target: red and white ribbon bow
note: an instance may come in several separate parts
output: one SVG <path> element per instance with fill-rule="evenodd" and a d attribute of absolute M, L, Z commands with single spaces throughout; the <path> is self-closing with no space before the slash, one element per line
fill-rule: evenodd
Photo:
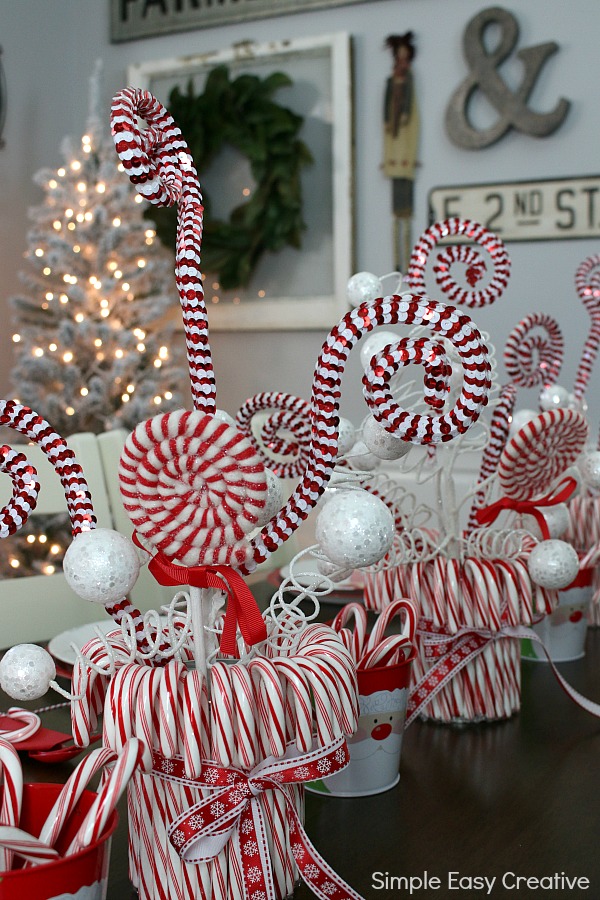
<path fill-rule="evenodd" d="M 336 773 L 349 763 L 349 752 L 344 738 L 340 737 L 325 747 L 320 747 L 298 757 L 296 747 L 291 744 L 285 756 L 279 759 L 269 757 L 248 773 L 235 768 L 228 768 L 207 762 L 203 767 L 201 779 L 193 781 L 194 785 L 211 789 L 211 795 L 190 808 L 173 821 L 169 829 L 169 838 L 181 858 L 188 863 L 210 862 L 229 843 L 242 871 L 246 900 L 259 896 L 274 900 L 276 896 L 274 887 L 261 798 L 266 791 L 279 791 L 286 803 L 292 854 L 301 876 L 315 895 L 323 900 L 364 900 L 361 896 L 342 880 L 320 855 L 308 838 L 294 802 L 292 787 Z M 154 770 L 161 778 L 190 781 L 185 777 L 183 759 L 164 760 L 160 754 L 154 753 Z"/>
<path fill-rule="evenodd" d="M 452 634 L 448 633 L 443 627 L 436 627 L 430 619 L 420 618 L 418 628 L 418 632 L 423 642 L 424 656 L 430 660 L 436 660 L 428 671 L 412 689 L 408 700 L 405 728 L 411 724 L 438 693 L 457 675 L 459 671 L 478 656 L 490 641 L 510 638 L 520 640 L 528 638 L 541 646 L 560 685 L 570 698 L 588 713 L 600 718 L 600 705 L 584 697 L 570 685 L 555 666 L 548 650 L 539 636 L 533 629 L 523 626 L 503 626 L 497 631 L 467 626 Z"/>

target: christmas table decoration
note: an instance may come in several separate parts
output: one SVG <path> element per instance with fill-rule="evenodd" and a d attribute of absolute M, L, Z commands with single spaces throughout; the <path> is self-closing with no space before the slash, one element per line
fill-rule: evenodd
<path fill-rule="evenodd" d="M 572 470 L 584 448 L 588 431 L 585 417 L 577 410 L 551 408 L 527 417 L 517 426 L 513 417 L 518 388 L 538 385 L 542 390 L 554 381 L 562 364 L 563 339 L 556 321 L 543 314 L 531 314 L 518 325 L 507 341 L 506 366 L 511 382 L 493 389 L 491 423 L 458 438 L 449 448 L 439 446 L 419 458 L 398 456 L 398 470 L 414 475 L 415 491 L 428 480 L 434 483 L 435 505 L 427 506 L 393 481 L 393 470 L 371 476 L 370 490 L 387 501 L 397 527 L 392 550 L 366 574 L 366 602 L 369 609 L 382 610 L 396 597 L 409 596 L 418 603 L 417 656 L 413 665 L 413 685 L 406 723 L 420 715 L 444 722 L 468 722 L 509 717 L 520 707 L 520 626 L 530 626 L 557 606 L 559 590 L 573 583 L 581 563 L 572 545 L 550 530 L 557 525 L 580 480 Z M 433 225 L 416 243 L 406 277 L 410 289 L 425 290 L 426 276 L 433 272 L 439 289 L 455 303 L 479 308 L 497 300 L 507 285 L 510 263 L 502 241 L 482 226 L 469 220 L 452 219 Z M 443 346 L 427 346 L 432 360 L 437 358 L 436 400 L 442 410 L 456 391 L 455 361 L 450 357 L 450 370 L 443 370 Z M 482 454 L 476 485 L 457 498 L 454 471 L 458 455 L 468 450 Z M 360 432 L 374 458 L 390 458 L 369 433 L 373 423 L 366 419 Z M 415 386 L 407 383 L 394 388 L 408 398 Z M 466 286 L 459 282 L 456 271 L 461 270 Z M 451 238 L 470 241 L 452 246 Z"/>
<path fill-rule="evenodd" d="M 317 360 L 310 403 L 287 394 L 269 393 L 250 398 L 234 419 L 218 409 L 200 267 L 203 209 L 196 172 L 188 147 L 168 111 L 147 91 L 128 89 L 114 97 L 111 129 L 122 165 L 142 197 L 159 206 L 178 204 L 176 282 L 180 297 L 194 410 L 160 414 L 138 424 L 126 441 L 118 472 L 123 501 L 136 530 L 132 544 L 110 531 L 96 528 L 86 480 L 64 441 L 33 411 L 8 402 L 0 408 L 4 421 L 44 446 L 64 483 L 75 536 L 65 558 L 65 574 L 76 592 L 89 601 L 101 603 L 115 620 L 115 632 L 93 638 L 79 651 L 73 671 L 70 700 L 75 744 L 85 748 L 96 736 L 101 715 L 104 748 L 118 754 L 139 740 L 140 764 L 129 785 L 130 875 L 142 900 L 164 895 L 186 898 L 281 898 L 291 895 L 300 876 L 319 897 L 359 897 L 321 858 L 303 830 L 303 784 L 342 771 L 349 759 L 346 738 L 356 731 L 358 714 L 356 663 L 337 632 L 300 610 L 300 602 L 331 589 L 341 567 L 371 566 L 388 550 L 394 537 L 394 520 L 382 498 L 358 487 L 348 467 L 332 480 L 341 449 L 357 459 L 354 429 L 337 416 L 346 359 L 359 340 L 382 326 L 409 325 L 434 336 L 395 340 L 371 356 L 363 388 L 369 410 L 386 443 L 444 445 L 464 433 L 478 420 L 490 388 L 490 364 L 483 339 L 469 317 L 418 292 L 377 298 L 352 309 L 329 333 Z M 323 508 L 324 572 L 307 590 L 293 576 L 261 615 L 244 578 L 286 542 L 333 485 Z M 143 561 L 157 579 L 176 591 L 162 618 L 156 610 L 142 616 L 125 598 Z M 416 413 L 393 396 L 390 384 L 399 370 L 415 362 L 424 367 L 425 413 Z M 2 683 L 33 696 L 54 684 L 52 668 L 46 670 L 29 655 L 37 674 L 32 694 L 27 666 L 7 664 Z M 445 408 L 452 370 L 449 351 L 462 371 L 462 385 Z M 282 503 L 277 480 L 285 475 L 299 480 L 289 499 Z M 373 646 L 372 662 L 390 662 L 400 648 Z M 24 518 L 30 501 L 20 486 L 16 517 Z M 334 523 L 346 516 L 347 534 Z"/>

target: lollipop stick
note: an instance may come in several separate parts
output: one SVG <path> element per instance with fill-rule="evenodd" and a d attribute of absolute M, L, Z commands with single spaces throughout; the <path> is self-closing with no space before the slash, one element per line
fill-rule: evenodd
<path fill-rule="evenodd" d="M 201 588 L 190 585 L 190 607 L 193 641 L 193 652 L 195 667 L 206 678 L 208 669 L 207 656 L 206 635 L 205 626 L 213 627 L 215 622 L 211 622 L 214 599 L 219 592 L 213 588 Z"/>

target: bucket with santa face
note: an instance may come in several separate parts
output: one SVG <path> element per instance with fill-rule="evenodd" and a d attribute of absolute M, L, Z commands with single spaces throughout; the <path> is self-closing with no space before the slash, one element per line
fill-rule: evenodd
<path fill-rule="evenodd" d="M 347 740 L 350 754 L 350 763 L 343 770 L 327 778 L 306 784 L 306 790 L 341 797 L 353 797 L 374 795 L 391 789 L 398 783 L 402 741 L 405 722 L 412 663 L 416 655 L 416 649 L 412 648 L 410 656 L 398 664 L 357 670 L 360 713 L 357 732 Z"/>
<path fill-rule="evenodd" d="M 573 584 L 558 592 L 559 600 L 558 607 L 532 627 L 548 652 L 549 658 L 540 644 L 534 640 L 524 639 L 522 646 L 522 658 L 542 662 L 565 662 L 582 658 L 585 654 L 585 646 L 589 615 L 589 610 L 593 589 L 592 582 L 594 569 L 582 569 Z"/>

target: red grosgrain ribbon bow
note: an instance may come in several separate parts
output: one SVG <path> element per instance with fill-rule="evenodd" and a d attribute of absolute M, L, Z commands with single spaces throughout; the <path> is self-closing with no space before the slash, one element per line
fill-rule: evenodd
<path fill-rule="evenodd" d="M 231 567 L 222 565 L 196 566 L 187 567 L 174 564 L 161 553 L 156 553 L 150 560 L 148 567 L 155 579 L 162 585 L 188 585 L 199 588 L 211 588 L 225 591 L 228 597 L 225 619 L 220 644 L 221 654 L 234 657 L 238 657 L 236 635 L 238 624 L 246 644 L 252 646 L 267 639 L 266 626 L 253 594 L 241 575 Z M 134 542 L 141 546 L 138 538 L 134 535 Z"/>
<path fill-rule="evenodd" d="M 550 536 L 547 524 L 541 509 L 565 502 L 571 497 L 577 487 L 577 480 L 569 475 L 552 491 L 543 497 L 534 499 L 518 500 L 508 497 L 503 497 L 489 506 L 483 507 L 476 511 L 477 521 L 482 525 L 492 524 L 503 510 L 510 510 L 523 515 L 528 514 L 534 517 L 540 528 L 543 538 L 547 540 Z"/>
<path fill-rule="evenodd" d="M 285 803 L 292 855 L 302 878 L 316 896 L 324 900 L 364 900 L 361 896 L 343 881 L 319 854 L 308 838 L 297 810 L 297 798 L 294 793 L 295 786 L 338 772 L 349 763 L 349 752 L 344 738 L 339 738 L 325 747 L 319 747 L 304 755 L 297 757 L 295 746 L 290 746 L 284 758 L 269 757 L 248 773 L 238 769 L 222 767 L 209 762 L 203 763 L 202 778 L 191 782 L 185 779 L 183 761 L 177 757 L 166 761 L 160 754 L 154 753 L 154 770 L 161 778 L 187 781 L 186 783 L 211 789 L 210 796 L 196 804 L 174 820 L 169 829 L 169 840 L 186 863 L 202 863 L 212 860 L 229 843 L 243 877 L 245 899 L 259 897 L 274 900 L 276 896 L 268 848 L 264 806 L 267 792 L 279 792 Z"/>

